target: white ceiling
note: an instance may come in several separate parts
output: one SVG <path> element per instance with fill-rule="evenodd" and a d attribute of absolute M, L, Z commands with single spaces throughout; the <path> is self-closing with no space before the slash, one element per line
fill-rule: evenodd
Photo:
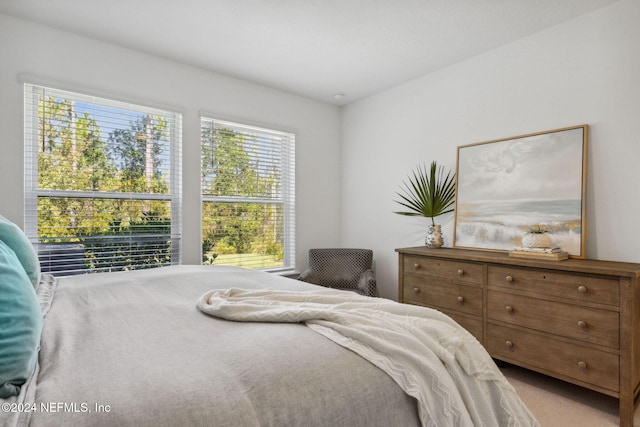
<path fill-rule="evenodd" d="M 343 105 L 582 15 L 618 0 L 0 0 L 0 12 L 195 66 L 334 104 Z M 341 99 L 335 99 L 335 94 L 345 94 Z"/>

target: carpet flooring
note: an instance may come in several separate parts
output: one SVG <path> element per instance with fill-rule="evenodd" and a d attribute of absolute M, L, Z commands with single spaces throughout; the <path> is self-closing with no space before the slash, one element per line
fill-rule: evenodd
<path fill-rule="evenodd" d="M 516 389 L 521 398 L 543 427 L 613 427 L 619 425 L 618 410 L 618 403 L 617 399 L 559 380 L 511 365 L 505 364 L 501 369 L 503 373 Z M 634 415 L 634 426 L 640 427 L 640 404 Z"/>

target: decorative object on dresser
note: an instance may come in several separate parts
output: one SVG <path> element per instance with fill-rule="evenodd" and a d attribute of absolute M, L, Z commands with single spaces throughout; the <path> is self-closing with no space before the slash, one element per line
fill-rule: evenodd
<path fill-rule="evenodd" d="M 559 248 L 535 248 L 517 247 L 510 251 L 508 256 L 522 258 L 543 259 L 557 261 L 562 261 L 568 259 L 569 257 L 568 253 Z"/>
<path fill-rule="evenodd" d="M 425 246 L 432 248 L 440 248 L 443 244 L 443 238 L 440 225 L 435 224 L 434 218 L 454 211 L 455 193 L 455 174 L 449 171 L 445 177 L 443 166 L 438 167 L 435 161 L 431 163 L 428 174 L 425 166 L 418 166 L 409 177 L 409 182 L 403 182 L 402 193 L 397 193 L 403 200 L 395 201 L 410 210 L 406 212 L 394 212 L 398 214 L 412 216 L 423 216 L 431 219 L 432 224 L 428 226 L 427 234 L 425 240 Z"/>
<path fill-rule="evenodd" d="M 546 224 L 547 230 L 554 235 L 555 245 L 568 252 L 571 257 L 585 258 L 585 193 L 587 158 L 588 125 L 576 126 L 457 147 L 457 178 L 454 232 L 454 247 L 473 249 L 498 250 L 511 250 L 515 242 L 520 240 L 524 231 L 541 222 Z"/>
<path fill-rule="evenodd" d="M 537 227 L 533 227 L 523 236 L 521 241 L 523 247 L 528 248 L 549 248 L 552 242 L 550 237 L 548 235 L 546 229 L 543 229 L 539 224 Z"/>
<path fill-rule="evenodd" d="M 509 256 L 524 258 L 545 258 L 545 259 L 558 261 L 565 260 L 569 258 L 568 252 L 564 251 L 558 247 L 551 247 L 552 241 L 545 230 L 541 226 L 537 226 L 530 229 L 523 237 L 521 242 L 522 246 L 514 248 L 513 250 L 509 251 Z"/>
<path fill-rule="evenodd" d="M 486 348 L 494 358 L 546 374 L 619 399 L 620 426 L 633 426 L 633 415 L 640 396 L 640 264 L 582 259 L 571 259 L 561 262 L 551 262 L 543 258 L 529 259 L 512 257 L 503 252 L 443 248 L 436 250 L 418 247 L 397 249 L 399 256 L 399 301 L 435 308 L 447 314 L 472 333 Z"/>

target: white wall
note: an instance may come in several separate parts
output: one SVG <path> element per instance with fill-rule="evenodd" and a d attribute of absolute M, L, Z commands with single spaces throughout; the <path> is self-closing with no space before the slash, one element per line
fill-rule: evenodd
<path fill-rule="evenodd" d="M 297 247 L 296 260 L 299 269 L 307 265 L 307 251 L 310 247 L 338 245 L 340 240 L 339 195 L 339 172 L 340 112 L 338 107 L 306 99 L 262 86 L 215 74 L 127 49 L 81 37 L 0 14 L 0 214 L 22 225 L 24 220 L 23 197 L 23 87 L 20 76 L 59 88 L 171 109 L 183 113 L 183 182 L 184 200 L 183 263 L 200 263 L 200 221 L 199 194 L 200 178 L 199 115 L 201 111 L 215 114 L 221 118 L 296 132 L 297 199 L 296 228 Z"/>
<path fill-rule="evenodd" d="M 608 7 L 412 81 L 348 106 L 343 109 L 343 138 L 342 245 L 372 247 L 377 263 L 377 275 L 381 296 L 393 298 L 397 296 L 397 255 L 394 248 L 423 245 L 427 219 L 413 219 L 391 213 L 401 207 L 393 202 L 400 183 L 417 164 L 436 160 L 455 171 L 457 146 L 586 123 L 590 125 L 587 186 L 587 258 L 640 262 L 640 230 L 638 216 L 640 209 L 640 149 L 638 123 L 640 115 L 640 1 L 630 0 L 615 3 Z M 452 246 L 454 216 L 439 217 L 446 235 L 446 246 Z"/>

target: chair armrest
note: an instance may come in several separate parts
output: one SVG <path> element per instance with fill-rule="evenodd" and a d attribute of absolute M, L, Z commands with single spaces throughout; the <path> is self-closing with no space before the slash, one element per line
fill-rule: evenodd
<path fill-rule="evenodd" d="M 377 289 L 375 276 L 372 270 L 368 269 L 363 272 L 359 278 L 358 283 L 358 289 L 365 295 L 375 297 L 377 296 Z"/>
<path fill-rule="evenodd" d="M 308 269 L 299 275 L 297 279 L 301 281 L 318 285 L 320 284 L 319 278 L 318 278 L 316 273 L 312 270 Z"/>

